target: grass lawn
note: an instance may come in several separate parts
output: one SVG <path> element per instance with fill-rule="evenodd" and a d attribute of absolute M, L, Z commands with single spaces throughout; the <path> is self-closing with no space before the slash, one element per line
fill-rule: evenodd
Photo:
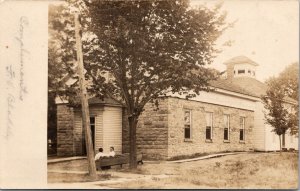
<path fill-rule="evenodd" d="M 128 177 L 133 173 L 137 174 L 152 175 L 160 175 L 162 174 L 171 175 L 167 178 L 155 178 L 155 176 L 149 180 L 134 180 L 122 183 L 108 184 L 104 182 L 98 186 L 106 186 L 114 188 L 134 189 L 145 188 L 182 188 L 257 188 L 290 189 L 296 189 L 298 186 L 298 153 L 282 153 L 281 155 L 278 153 L 244 153 L 246 154 L 230 155 L 217 158 L 181 163 L 171 163 L 165 162 L 151 163 L 144 163 L 144 165 L 139 165 L 137 170 L 133 172 L 125 168 L 121 169 L 112 169 L 106 172 L 124 172 L 124 174 L 128 173 Z M 61 169 L 70 170 L 86 170 L 87 168 L 86 160 L 79 160 L 75 161 L 48 165 L 49 170 Z M 56 178 L 54 174 L 48 173 L 48 181 L 51 182 Z M 77 176 L 74 181 L 79 181 Z"/>

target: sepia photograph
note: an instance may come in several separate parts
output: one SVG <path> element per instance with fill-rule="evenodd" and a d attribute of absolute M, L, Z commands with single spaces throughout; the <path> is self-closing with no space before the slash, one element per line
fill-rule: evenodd
<path fill-rule="evenodd" d="M 38 74 L 38 66 L 34 72 L 26 72 L 26 68 L 33 59 L 26 42 L 28 33 L 31 40 L 41 36 L 32 32 L 40 26 L 46 27 L 45 44 L 40 46 L 41 39 L 30 45 L 38 50 L 43 46 L 47 51 L 47 60 L 41 85 L 34 88 L 44 87 L 44 101 L 34 103 L 45 103 L 44 112 L 40 113 L 46 122 L 41 144 L 47 155 L 37 152 L 33 156 L 43 156 L 46 187 L 52 189 L 298 189 L 299 105 L 298 101 L 299 63 L 299 2 L 295 0 L 149 0 L 55 0 L 47 2 L 43 11 L 47 18 L 41 25 L 24 16 L 19 19 L 16 41 L 20 58 L 19 70 L 14 70 L 14 65 L 5 65 L 7 98 L 6 137 L 13 137 L 14 131 L 20 124 L 14 120 L 15 99 L 21 103 L 33 92 L 29 85 L 28 76 Z M 36 112 L 31 109 L 27 118 L 33 117 Z M 10 93 L 18 88 L 18 97 Z M 9 51 L 10 45 L 4 45 L 3 50 Z M 28 153 L 32 148 L 35 143 L 28 145 Z M 7 145 L 11 144 L 8 139 L 3 139 Z M 0 189 L 1 177 L 6 175 L 4 171 L 0 175 Z M 19 75 L 17 82 L 11 81 Z"/>

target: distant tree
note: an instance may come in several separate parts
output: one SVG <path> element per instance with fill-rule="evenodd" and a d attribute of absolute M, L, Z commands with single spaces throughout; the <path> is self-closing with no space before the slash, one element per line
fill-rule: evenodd
<path fill-rule="evenodd" d="M 285 94 L 289 97 L 295 100 L 298 100 L 299 92 L 299 83 L 298 85 L 299 79 L 299 63 L 297 62 L 295 62 L 286 67 L 279 75 L 277 79 L 277 80 L 282 88 L 284 88 Z"/>
<path fill-rule="evenodd" d="M 266 82 L 268 86 L 268 91 L 267 89 L 266 95 L 262 96 L 262 100 L 264 104 L 266 110 L 265 115 L 266 122 L 272 126 L 275 133 L 279 136 L 280 144 L 280 151 L 283 144 L 285 146 L 285 135 L 288 129 L 290 129 L 291 133 L 294 134 L 298 133 L 298 106 L 297 99 L 295 99 L 298 95 L 298 79 L 297 70 L 294 70 L 298 67 L 296 64 L 292 64 L 283 71 L 277 78 L 273 77 Z M 289 98 L 294 98 L 294 103 L 287 103 L 291 101 L 286 100 Z"/>
<path fill-rule="evenodd" d="M 77 90 L 76 85 L 67 85 L 66 82 L 70 76 L 74 76 L 74 64 L 75 63 L 71 62 L 74 54 L 72 54 L 74 49 L 68 39 L 70 37 L 67 35 L 63 35 L 59 32 L 66 29 L 62 18 L 70 18 L 70 15 L 63 11 L 67 9 L 62 5 L 57 6 L 51 5 L 49 7 L 49 29 L 48 52 L 48 124 L 48 139 L 51 139 L 52 141 L 56 141 L 56 131 L 57 127 L 56 110 L 55 98 L 59 97 L 63 99 L 70 99 L 72 102 Z"/>
<path fill-rule="evenodd" d="M 139 117 L 142 113 L 146 104 L 168 93 L 174 93 L 185 94 L 188 99 L 204 91 L 209 91 L 209 82 L 218 76 L 215 71 L 204 66 L 210 64 L 218 52 L 215 46 L 215 42 L 225 29 L 230 26 L 225 22 L 226 15 L 220 12 L 220 5 L 211 10 L 203 6 L 193 9 L 189 7 L 189 1 L 181 0 L 175 0 L 157 1 L 153 0 L 145 1 L 106 1 L 96 0 L 94 1 L 80 1 L 79 5 L 85 7 L 82 19 L 82 34 L 84 58 L 87 79 L 93 82 L 89 88 L 92 93 L 100 97 L 108 96 L 120 100 L 126 107 L 130 131 L 130 167 L 136 168 L 136 129 Z M 70 44 L 74 43 L 72 39 L 72 23 L 65 19 L 58 19 L 66 26 L 63 30 L 66 35 L 60 34 L 68 38 Z M 105 78 L 106 74 L 111 75 L 109 79 Z"/>
<path fill-rule="evenodd" d="M 281 72 L 276 80 L 279 84 L 280 87 L 283 88 L 286 96 L 291 98 L 298 102 L 299 98 L 299 63 L 295 62 L 286 67 L 283 72 Z M 290 130 L 291 134 L 298 134 L 299 130 L 299 125 L 298 127 L 299 121 L 299 104 L 297 103 L 298 104 L 294 104 L 292 110 L 294 112 L 290 112 L 291 118 L 289 119 L 291 119 L 293 123 Z"/>
<path fill-rule="evenodd" d="M 75 57 L 76 59 L 76 49 L 74 48 L 75 38 L 74 26 L 70 29 L 67 24 L 69 23 L 72 18 L 70 13 L 66 11 L 66 7 L 63 5 L 55 6 L 50 4 L 49 9 L 49 29 L 48 52 L 48 91 L 51 97 L 55 97 L 59 96 L 65 99 L 69 99 L 73 98 L 77 91 L 77 86 L 72 84 L 67 84 L 68 79 L 73 78 L 77 78 L 75 74 L 76 72 Z"/>
<path fill-rule="evenodd" d="M 48 113 L 48 124 L 47 122 L 48 130 L 48 138 L 55 142 L 56 140 L 57 127 L 56 110 L 55 98 L 59 96 L 62 97 L 66 97 L 68 94 L 69 96 L 68 89 L 65 84 L 63 78 L 69 73 L 62 59 L 64 58 L 62 50 L 60 44 L 59 44 L 61 36 L 59 34 L 57 30 L 53 30 L 58 26 L 53 26 L 56 15 L 62 11 L 63 7 L 61 6 L 55 6 L 49 5 L 49 35 L 50 37 L 48 43 Z M 49 154 L 54 154 L 52 150 L 48 150 Z"/>

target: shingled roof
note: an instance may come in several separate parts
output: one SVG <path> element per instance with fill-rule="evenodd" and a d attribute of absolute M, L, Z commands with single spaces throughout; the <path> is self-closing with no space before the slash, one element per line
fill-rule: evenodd
<path fill-rule="evenodd" d="M 251 96 L 259 98 L 263 95 L 265 95 L 268 88 L 266 84 L 255 79 L 250 77 L 239 77 L 237 78 L 221 79 L 214 81 L 211 82 L 211 86 L 217 88 L 242 94 Z M 285 100 L 291 102 L 295 103 L 296 102 L 293 98 L 286 97 Z"/>
<path fill-rule="evenodd" d="M 117 106 L 122 107 L 123 105 L 123 104 L 114 99 L 110 98 L 105 98 L 101 99 L 97 97 L 92 97 L 88 99 L 88 104 L 91 105 L 104 105 Z M 74 106 L 78 106 L 81 105 L 80 97 L 77 96 L 73 101 L 72 104 L 74 104 Z"/>
<path fill-rule="evenodd" d="M 104 104 L 113 105 L 122 106 L 122 104 L 117 101 L 116 100 L 111 98 L 106 98 L 102 99 L 95 97 L 91 97 L 93 98 L 88 99 L 88 103 L 92 105 L 95 104 Z"/>
<path fill-rule="evenodd" d="M 224 62 L 225 65 L 230 64 L 236 64 L 243 63 L 247 63 L 251 64 L 255 66 L 258 66 L 258 64 L 252 60 L 245 56 L 241 55 L 242 56 L 239 56 L 232 58 L 231 59 L 226 61 L 227 62 Z"/>
<path fill-rule="evenodd" d="M 247 77 L 239 77 L 241 78 L 222 79 L 216 80 L 218 81 L 213 81 L 211 84 L 213 87 L 222 89 L 239 93 L 256 97 L 260 97 L 260 96 L 265 94 L 267 89 L 267 85 L 253 78 Z"/>

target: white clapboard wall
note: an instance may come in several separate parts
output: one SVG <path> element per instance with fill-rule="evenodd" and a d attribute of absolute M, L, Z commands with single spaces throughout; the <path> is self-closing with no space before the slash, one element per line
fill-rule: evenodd
<path fill-rule="evenodd" d="M 106 107 L 104 108 L 103 117 L 103 148 L 105 153 L 108 152 L 110 147 L 112 146 L 115 148 L 115 152 L 120 154 L 122 151 L 122 108 L 118 107 Z"/>
<path fill-rule="evenodd" d="M 95 144 L 95 152 L 96 154 L 101 146 L 104 150 L 104 153 L 108 153 L 111 146 L 115 148 L 116 153 L 122 153 L 122 108 L 116 107 L 104 106 L 106 107 L 90 107 L 90 116 L 95 118 L 95 138 L 94 136 Z M 74 141 L 78 141 L 76 145 L 80 145 L 79 141 L 83 141 L 80 135 L 84 135 L 82 127 L 82 115 L 80 111 L 75 111 L 74 130 Z M 73 149 L 75 149 L 76 153 L 81 153 L 83 148 L 77 147 Z"/>

